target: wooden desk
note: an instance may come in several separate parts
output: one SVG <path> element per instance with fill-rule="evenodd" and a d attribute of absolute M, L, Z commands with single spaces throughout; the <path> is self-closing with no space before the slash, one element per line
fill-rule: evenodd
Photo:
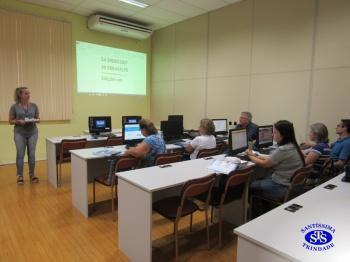
<path fill-rule="evenodd" d="M 335 178 L 292 200 L 282 205 L 242 226 L 235 229 L 234 232 L 238 235 L 237 258 L 238 262 L 254 261 L 258 262 L 285 261 L 315 261 L 319 262 L 340 261 L 350 261 L 349 234 L 350 236 L 350 210 L 349 206 L 350 192 L 350 183 L 341 182 L 344 173 Z M 304 239 L 304 235 L 301 231 L 304 227 L 313 223 L 321 223 L 333 226 L 335 229 L 333 236 L 333 242 L 335 246 L 325 251 L 311 251 L 303 247 Z M 304 206 L 294 213 L 285 210 L 284 208 L 294 203 Z M 335 189 L 331 190 L 325 189 L 324 186 L 330 184 L 338 185 Z"/>

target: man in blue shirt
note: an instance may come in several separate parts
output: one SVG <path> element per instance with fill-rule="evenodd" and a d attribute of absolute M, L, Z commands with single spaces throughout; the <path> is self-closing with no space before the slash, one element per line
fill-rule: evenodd
<path fill-rule="evenodd" d="M 331 157 L 336 160 L 335 165 L 337 167 L 343 167 L 345 163 L 349 160 L 350 156 L 350 119 L 342 119 L 340 123 L 337 125 L 336 130 L 336 134 L 339 135 L 339 139 L 332 145 Z"/>
<path fill-rule="evenodd" d="M 235 126 L 237 127 L 235 128 L 246 128 L 247 130 L 248 140 L 251 141 L 256 140 L 257 136 L 257 128 L 258 126 L 254 123 L 252 121 L 252 114 L 249 112 L 242 112 L 240 117 L 239 120 L 239 124 Z"/>

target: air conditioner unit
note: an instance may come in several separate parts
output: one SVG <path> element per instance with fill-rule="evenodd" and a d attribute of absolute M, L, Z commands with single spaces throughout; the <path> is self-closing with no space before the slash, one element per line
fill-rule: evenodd
<path fill-rule="evenodd" d="M 93 30 L 100 31 L 113 34 L 121 35 L 127 37 L 139 39 L 146 39 L 152 34 L 152 30 L 143 26 L 127 21 L 125 21 L 104 15 L 96 14 L 88 17 L 88 28 Z"/>

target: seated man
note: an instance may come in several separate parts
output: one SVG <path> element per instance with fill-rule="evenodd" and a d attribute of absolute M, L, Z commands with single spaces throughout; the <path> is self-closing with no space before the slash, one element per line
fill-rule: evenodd
<path fill-rule="evenodd" d="M 336 134 L 340 136 L 336 142 L 332 144 L 331 158 L 335 160 L 334 166 L 338 168 L 342 168 L 349 159 L 350 157 L 350 119 L 342 119 L 340 123 L 337 125 L 336 130 Z"/>
<path fill-rule="evenodd" d="M 240 117 L 239 120 L 239 124 L 235 126 L 237 127 L 235 128 L 245 128 L 247 129 L 248 139 L 250 141 L 256 140 L 257 136 L 257 127 L 259 126 L 252 122 L 252 114 L 249 112 L 242 112 Z"/>

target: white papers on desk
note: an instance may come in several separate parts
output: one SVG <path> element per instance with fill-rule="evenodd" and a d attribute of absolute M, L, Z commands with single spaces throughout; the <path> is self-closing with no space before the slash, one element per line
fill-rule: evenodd
<path fill-rule="evenodd" d="M 234 163 L 232 161 L 224 160 L 215 160 L 208 168 L 208 170 L 212 171 L 212 172 L 224 174 L 228 174 L 238 168 L 240 164 Z"/>
<path fill-rule="evenodd" d="M 100 150 L 98 150 L 93 152 L 93 155 L 104 156 L 118 155 L 122 153 L 120 150 L 104 149 Z"/>

